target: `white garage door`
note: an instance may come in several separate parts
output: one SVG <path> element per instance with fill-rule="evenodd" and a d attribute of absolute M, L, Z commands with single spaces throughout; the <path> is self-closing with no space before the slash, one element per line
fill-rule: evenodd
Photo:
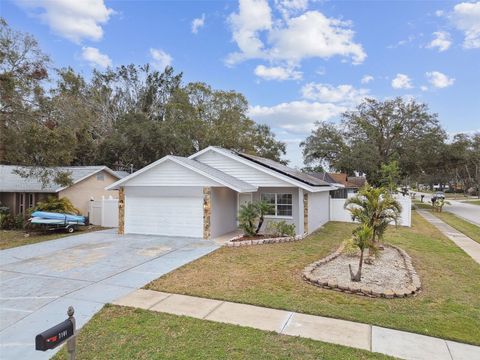
<path fill-rule="evenodd" d="M 203 237 L 203 197 L 168 197 L 156 196 L 152 197 L 136 196 L 131 196 L 127 195 L 125 203 L 125 232 L 127 233 L 193 237 L 199 238 Z"/>

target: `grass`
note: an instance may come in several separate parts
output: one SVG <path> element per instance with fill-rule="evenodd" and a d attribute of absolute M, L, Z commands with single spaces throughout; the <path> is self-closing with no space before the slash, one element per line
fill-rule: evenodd
<path fill-rule="evenodd" d="M 457 230 L 474 240 L 480 243 L 480 227 L 473 224 L 449 212 L 444 212 L 439 213 L 437 212 L 432 212 L 432 214 L 436 216 Z"/>
<path fill-rule="evenodd" d="M 429 210 L 429 212 L 462 233 L 474 240 L 480 243 L 480 227 L 473 224 L 459 217 L 454 214 L 447 211 L 439 212 L 432 212 L 432 206 L 428 204 L 415 201 L 414 203 L 418 208 L 423 209 Z"/>
<path fill-rule="evenodd" d="M 468 201 L 463 201 L 461 202 L 466 203 L 474 205 L 479 205 L 480 207 L 480 200 L 472 200 Z"/>
<path fill-rule="evenodd" d="M 318 288 L 303 281 L 301 274 L 304 267 L 334 251 L 342 241 L 352 235 L 353 224 L 331 222 L 301 242 L 234 248 L 223 248 L 162 277 L 147 285 L 149 289 L 245 303 L 361 322 L 480 345 L 480 266 L 418 214 L 412 213 L 413 228 L 391 228 L 386 235 L 386 242 L 398 245 L 408 252 L 421 279 L 423 289 L 417 297 L 397 299 L 374 299 Z"/>
<path fill-rule="evenodd" d="M 289 336 L 238 326 L 211 322 L 192 318 L 111 305 L 107 305 L 82 329 L 77 340 L 77 359 L 225 359 L 332 359 L 393 359 L 383 355 L 332 344 Z M 64 347 L 53 359 L 58 360 L 66 358 L 66 351 Z"/>
<path fill-rule="evenodd" d="M 28 233 L 23 230 L 0 230 L 0 250 L 2 250 L 35 243 L 57 239 L 73 235 L 107 229 L 99 226 L 89 226 L 72 233 L 67 233 L 61 230 L 53 232 L 36 232 Z"/>

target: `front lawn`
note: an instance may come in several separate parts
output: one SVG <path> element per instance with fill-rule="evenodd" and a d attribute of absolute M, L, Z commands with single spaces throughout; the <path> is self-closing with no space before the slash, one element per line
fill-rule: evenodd
<path fill-rule="evenodd" d="M 111 305 L 107 305 L 81 330 L 77 342 L 77 359 L 84 359 L 277 359 L 393 359 L 386 356 L 352 348 L 258 330 L 250 328 L 218 323 L 181 316 Z M 65 347 L 53 359 L 66 359 Z"/>
<path fill-rule="evenodd" d="M 391 228 L 386 235 L 386 242 L 400 246 L 409 253 L 422 282 L 423 290 L 418 296 L 412 298 L 392 299 L 374 299 L 322 289 L 309 284 L 301 279 L 303 267 L 333 252 L 343 240 L 349 237 L 355 225 L 346 223 L 331 222 L 311 236 L 300 242 L 233 248 L 223 248 L 160 278 L 147 285 L 149 289 L 245 303 L 367 323 L 480 345 L 480 266 L 453 243 L 417 214 L 412 213 L 413 228 Z"/>
<path fill-rule="evenodd" d="M 0 230 L 0 250 L 46 241 L 53 240 L 73 235 L 95 231 L 108 229 L 98 226 L 86 226 L 88 227 L 81 228 L 73 233 L 68 233 L 65 231 L 60 230 L 53 232 L 36 232 L 28 233 L 23 230 Z"/>

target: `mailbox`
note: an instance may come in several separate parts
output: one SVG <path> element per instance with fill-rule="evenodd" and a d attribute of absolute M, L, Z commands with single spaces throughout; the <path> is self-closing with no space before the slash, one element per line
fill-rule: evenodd
<path fill-rule="evenodd" d="M 74 324 L 71 319 L 68 319 L 37 335 L 35 339 L 35 349 L 37 350 L 44 351 L 55 348 L 69 338 L 74 335 Z"/>

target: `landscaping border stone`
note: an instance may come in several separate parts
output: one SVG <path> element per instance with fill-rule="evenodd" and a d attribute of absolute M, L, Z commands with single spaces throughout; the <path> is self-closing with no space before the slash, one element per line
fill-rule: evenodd
<path fill-rule="evenodd" d="M 249 240 L 237 241 L 244 236 L 242 235 L 236 236 L 226 242 L 223 246 L 230 247 L 240 247 L 254 245 L 272 244 L 281 243 L 293 242 L 303 240 L 308 234 L 304 233 L 306 234 L 293 236 L 284 237 L 268 238 L 264 238 L 256 240 Z"/>
<path fill-rule="evenodd" d="M 322 265 L 333 260 L 342 254 L 345 245 L 342 243 L 337 250 L 333 253 L 307 266 L 303 272 L 303 279 L 313 285 L 327 289 L 330 289 L 363 296 L 378 298 L 386 298 L 388 299 L 415 296 L 421 289 L 421 281 L 414 267 L 413 266 L 411 257 L 402 249 L 393 245 L 385 245 L 398 251 L 404 262 L 411 279 L 411 283 L 406 287 L 395 291 L 387 289 L 381 292 L 372 290 L 367 284 L 363 284 L 360 282 L 347 285 L 343 284 L 337 284 L 337 280 L 321 281 L 313 276 L 313 271 Z"/>

